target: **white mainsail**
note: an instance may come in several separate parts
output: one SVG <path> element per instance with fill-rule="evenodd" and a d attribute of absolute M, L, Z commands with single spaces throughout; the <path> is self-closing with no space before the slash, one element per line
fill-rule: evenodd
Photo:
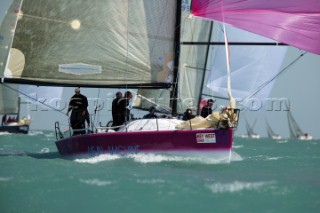
<path fill-rule="evenodd" d="M 206 71 L 206 61 L 209 45 L 199 45 L 199 42 L 206 42 L 210 41 L 211 33 L 210 29 L 211 29 L 212 22 L 207 20 L 195 18 L 190 15 L 190 0 L 182 0 L 181 10 L 180 39 L 179 62 L 178 79 L 173 84 L 178 86 L 170 90 L 169 89 L 155 90 L 147 90 L 143 89 L 138 91 L 138 94 L 154 101 L 158 104 L 167 109 L 171 109 L 173 94 L 176 89 L 178 99 L 177 102 L 177 108 L 175 113 L 181 114 L 188 108 L 196 112 L 198 107 L 199 97 L 202 90 L 201 86 L 201 82 Z M 162 68 L 157 77 L 161 79 L 172 79 L 173 65 L 173 61 L 174 59 L 173 54 L 169 54 L 162 58 Z M 140 101 L 138 107 L 141 108 L 147 109 L 154 104 L 145 99 L 145 100 Z"/>
<path fill-rule="evenodd" d="M 168 87 L 172 84 L 165 79 L 158 80 L 157 75 L 162 69 L 162 58 L 174 51 L 174 25 L 176 5 L 176 1 L 166 1 L 150 0 L 146 1 L 134 0 L 126 1 L 110 0 L 106 1 L 96 0 L 91 1 L 85 0 L 35 0 L 24 0 L 22 6 L 21 17 L 18 22 L 14 40 L 13 47 L 19 50 L 25 55 L 27 63 L 21 75 L 3 76 L 5 81 L 43 85 L 58 85 L 102 87 L 155 87 Z"/>
<path fill-rule="evenodd" d="M 18 115 L 19 111 L 19 96 L 17 91 L 10 89 L 12 88 L 7 87 L 4 85 L 0 84 L 0 114 L 5 115 L 3 114 L 7 114 Z M 17 85 L 9 85 L 12 87 L 16 87 L 17 89 Z"/>
<path fill-rule="evenodd" d="M 15 34 L 16 26 L 19 15 L 20 8 L 22 3 L 22 0 L 13 0 L 12 2 L 6 2 L 1 6 L 4 11 L 0 11 L 2 12 L 1 16 L 0 29 L 0 76 L 2 77 L 7 67 L 8 60 L 13 40 L 13 38 Z M 9 5 L 5 5 L 8 4 L 9 3 Z M 9 74 L 11 74 L 10 71 Z"/>
<path fill-rule="evenodd" d="M 11 46 L 15 30 L 18 17 L 19 10 L 21 6 L 22 0 L 14 0 L 12 1 L 8 1 L 1 3 L 3 7 L 2 6 L 0 17 L 0 73 L 4 72 L 9 74 L 22 71 L 24 66 L 24 59 L 19 57 L 19 52 L 15 50 L 11 51 Z M 18 92 L 18 85 L 13 84 L 7 85 L 0 84 L 0 114 L 4 114 L 19 115 L 20 102 Z"/>

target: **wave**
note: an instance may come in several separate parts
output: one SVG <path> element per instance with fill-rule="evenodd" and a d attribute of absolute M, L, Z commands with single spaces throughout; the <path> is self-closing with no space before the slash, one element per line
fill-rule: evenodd
<path fill-rule="evenodd" d="M 49 148 L 42 148 L 39 153 L 49 153 L 50 152 Z"/>
<path fill-rule="evenodd" d="M 0 177 L 0 182 L 10 181 L 12 178 L 10 177 Z"/>
<path fill-rule="evenodd" d="M 4 132 L 0 132 L 0 136 L 3 135 L 12 135 L 16 133 L 14 133 Z"/>
<path fill-rule="evenodd" d="M 10 152 L 2 152 L 1 151 L 0 156 L 25 156 L 28 154 L 26 152 L 22 151 L 14 151 Z"/>
<path fill-rule="evenodd" d="M 289 141 L 287 140 L 280 140 L 276 141 L 276 143 L 287 143 Z"/>
<path fill-rule="evenodd" d="M 226 192 L 233 193 L 245 190 L 258 190 L 263 188 L 268 187 L 276 183 L 274 181 L 262 182 L 264 181 L 258 182 L 245 182 L 235 181 L 231 183 L 213 183 L 215 184 L 206 185 L 206 187 L 210 189 L 213 193 L 224 193 Z"/>
<path fill-rule="evenodd" d="M 230 158 L 231 162 L 242 161 L 243 159 L 239 154 L 233 151 L 232 150 L 231 156 L 231 160 Z"/>
<path fill-rule="evenodd" d="M 90 185 L 100 186 L 104 186 L 113 184 L 113 182 L 111 181 L 107 181 L 96 179 L 80 179 L 80 182 Z"/>
<path fill-rule="evenodd" d="M 144 184 L 154 184 L 165 183 L 165 180 L 161 179 L 139 179 L 138 178 L 137 183 Z"/>
<path fill-rule="evenodd" d="M 233 145 L 232 149 L 233 148 L 234 149 L 238 149 L 243 147 L 243 145 Z"/>
<path fill-rule="evenodd" d="M 35 130 L 30 130 L 28 133 L 28 135 L 33 136 L 42 135 L 45 133 L 43 131 Z"/>
<path fill-rule="evenodd" d="M 282 157 L 270 157 L 266 156 L 266 160 L 278 160 L 284 158 Z"/>
<path fill-rule="evenodd" d="M 256 156 L 248 157 L 248 159 L 255 159 L 267 161 L 274 160 L 278 160 L 284 158 L 283 156 L 270 156 L 262 155 L 258 155 Z"/>

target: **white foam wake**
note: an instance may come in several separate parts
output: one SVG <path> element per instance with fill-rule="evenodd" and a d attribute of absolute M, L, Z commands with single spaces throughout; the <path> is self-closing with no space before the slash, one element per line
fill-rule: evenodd
<path fill-rule="evenodd" d="M 50 149 L 48 148 L 42 148 L 39 153 L 49 153 L 50 151 Z"/>
<path fill-rule="evenodd" d="M 171 162 L 189 162 L 193 163 L 212 164 L 218 164 L 225 163 L 226 161 L 226 159 L 219 160 L 219 159 L 212 158 L 200 156 L 194 157 L 186 156 L 170 155 L 156 154 L 148 153 L 150 154 L 146 154 L 139 153 L 139 154 L 130 156 L 137 162 L 142 163 L 152 163 Z"/>
<path fill-rule="evenodd" d="M 37 135 L 42 135 L 45 133 L 41 131 L 32 130 L 28 132 L 28 135 L 36 136 Z"/>
<path fill-rule="evenodd" d="M 0 135 L 10 135 L 14 133 L 4 132 L 0 132 Z"/>
<path fill-rule="evenodd" d="M 244 146 L 242 145 L 233 145 L 233 149 L 243 148 L 242 147 Z"/>
<path fill-rule="evenodd" d="M 269 186 L 275 183 L 274 181 L 262 182 L 245 182 L 235 181 L 231 183 L 216 183 L 208 185 L 206 186 L 214 193 L 224 193 L 226 192 L 233 193 L 245 190 L 258 190 L 267 186 Z"/>
<path fill-rule="evenodd" d="M 76 159 L 73 161 L 80 163 L 85 163 L 94 164 L 99 163 L 105 161 L 115 160 L 121 158 L 121 156 L 115 155 L 105 154 L 101 154 L 103 155 L 99 155 L 94 157 L 82 159 Z"/>
<path fill-rule="evenodd" d="M 136 154 L 119 155 L 113 154 L 103 154 L 96 156 L 88 158 L 78 158 L 73 161 L 80 163 L 94 164 L 106 161 L 110 161 L 120 159 L 132 159 L 136 162 L 144 164 L 150 163 L 173 162 L 180 162 L 208 164 L 218 164 L 229 163 L 229 159 L 218 159 L 213 156 L 207 155 L 202 155 L 188 156 L 188 153 L 185 153 L 185 155 L 173 154 L 151 153 L 140 153 Z M 242 160 L 241 156 L 236 153 L 237 152 L 232 152 L 230 160 L 233 161 L 240 161 Z"/>

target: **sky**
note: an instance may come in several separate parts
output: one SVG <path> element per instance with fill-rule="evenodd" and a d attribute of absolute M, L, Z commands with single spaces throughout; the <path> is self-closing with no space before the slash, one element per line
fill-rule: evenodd
<path fill-rule="evenodd" d="M 317 108 L 320 103 L 319 97 L 320 87 L 319 80 L 320 82 L 320 56 L 311 53 L 307 53 L 276 79 L 273 89 L 269 98 L 284 98 L 288 100 L 290 104 L 290 110 L 295 119 L 303 131 L 312 134 L 314 138 L 320 138 L 320 127 L 319 123 L 320 115 Z M 289 133 L 286 108 L 280 110 L 268 110 L 264 109 L 257 111 L 242 112 L 241 114 L 247 117 L 249 123 L 252 125 L 256 118 L 257 120 L 255 131 L 262 136 L 267 136 L 265 121 L 267 119 L 273 130 L 284 137 L 288 137 Z M 284 68 L 300 55 L 302 52 L 296 48 L 292 47 L 288 47 L 288 52 L 282 66 Z M 237 131 L 238 136 L 246 132 L 245 125 L 245 121 L 242 115 L 240 125 Z"/>
<path fill-rule="evenodd" d="M 277 78 L 275 84 L 271 93 L 270 98 L 284 98 L 290 102 L 290 110 L 303 131 L 312 134 L 314 138 L 320 138 L 320 127 L 319 123 L 320 117 L 320 113 L 318 113 L 320 85 L 320 56 L 311 53 L 307 53 L 288 69 Z M 272 110 L 263 108 L 256 111 L 241 111 L 240 116 L 240 122 L 235 135 L 239 136 L 246 132 L 245 125 L 245 117 L 251 125 L 257 119 L 254 130 L 263 137 L 267 136 L 265 121 L 267 119 L 273 130 L 283 137 L 289 137 L 289 132 L 287 118 L 287 113 L 283 106 L 281 110 L 277 109 Z M 65 114 L 66 112 L 66 106 L 70 98 L 74 93 L 74 88 L 65 88 L 62 97 L 62 105 L 59 111 L 44 108 L 40 106 L 23 104 L 21 110 L 21 116 L 26 115 L 30 113 L 32 121 L 30 130 L 54 130 L 54 122 L 59 121 L 63 128 L 67 128 L 68 118 Z M 101 110 L 97 112 L 95 120 L 100 122 L 104 125 L 111 120 L 111 102 L 117 89 L 100 89 L 82 88 L 81 92 L 89 98 L 89 109 L 90 113 L 94 113 L 95 98 L 99 98 L 98 105 L 103 106 Z M 288 52 L 282 66 L 284 68 L 300 55 L 303 52 L 293 47 L 289 47 Z M 1 24 L 5 9 L 13 0 L 1 0 L 0 11 L 0 22 Z M 140 117 L 144 114 L 136 110 L 132 110 L 136 117 Z"/>

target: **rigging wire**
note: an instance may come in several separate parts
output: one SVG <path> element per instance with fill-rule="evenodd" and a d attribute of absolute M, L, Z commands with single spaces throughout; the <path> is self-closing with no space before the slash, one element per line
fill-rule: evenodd
<path fill-rule="evenodd" d="M 305 51 L 302 53 L 295 59 L 290 63 L 283 69 L 278 73 L 271 78 L 267 81 L 262 84 L 254 91 L 242 100 L 240 104 L 244 104 L 247 100 L 255 95 L 259 92 L 270 83 L 279 77 L 282 73 L 286 71 L 294 64 L 299 60 L 305 55 L 309 52 Z"/>
<path fill-rule="evenodd" d="M 66 114 L 62 112 L 61 109 L 59 109 L 45 103 L 45 101 L 41 102 L 42 101 L 35 99 L 37 98 L 31 97 L 31 96 L 24 93 L 8 85 L 3 83 L 2 85 L 18 93 L 23 95 L 29 99 L 31 99 L 31 100 L 36 102 L 42 104 L 42 105 L 54 110 L 57 111 L 62 114 L 64 115 Z"/>
<path fill-rule="evenodd" d="M 96 105 L 94 110 L 94 114 L 93 118 L 91 122 L 91 124 L 92 126 L 95 122 L 96 116 L 97 112 L 96 114 L 97 110 L 99 114 L 100 110 L 98 110 L 99 105 L 100 93 L 100 87 L 98 90 L 98 95 Z M 99 122 L 99 115 L 98 114 L 97 119 L 98 117 L 97 122 Z"/>
<path fill-rule="evenodd" d="M 302 53 L 290 63 L 278 73 L 272 77 L 268 80 L 263 83 L 259 86 L 258 86 L 256 90 L 255 90 L 243 99 L 240 103 L 240 104 L 244 104 L 246 100 L 252 97 L 259 92 L 270 83 L 275 80 L 283 73 L 286 71 L 302 58 L 304 56 L 309 52 L 305 51 Z M 201 95 L 203 95 L 208 97 L 212 97 L 225 100 L 228 100 L 228 98 L 220 96 L 207 94 L 206 95 L 205 93 Z"/>

